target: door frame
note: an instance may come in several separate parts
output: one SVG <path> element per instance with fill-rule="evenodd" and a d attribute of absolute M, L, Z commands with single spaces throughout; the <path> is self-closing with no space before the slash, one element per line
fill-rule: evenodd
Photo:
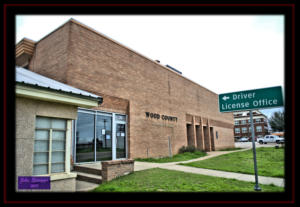
<path fill-rule="evenodd" d="M 128 122 L 128 115 L 126 114 L 116 113 L 103 111 L 97 110 L 87 109 L 79 107 L 78 108 L 77 112 L 91 114 L 95 115 L 94 120 L 94 138 L 96 135 L 96 125 L 97 115 L 101 115 L 108 116 L 112 117 L 112 138 L 111 136 L 112 142 L 112 160 L 123 160 L 128 158 L 128 132 L 127 134 L 128 128 L 127 130 Z M 125 124 L 125 158 L 116 158 L 116 124 Z M 74 127 L 72 127 L 73 141 L 74 144 L 72 144 L 73 148 L 72 150 L 73 154 L 73 158 L 74 164 L 80 164 L 91 163 L 102 162 L 96 160 L 96 139 L 94 139 L 94 161 L 86 162 L 77 162 L 76 157 L 76 139 L 77 121 L 77 117 L 74 121 Z M 116 115 L 120 115 L 125 116 L 125 121 L 120 121 L 115 119 Z"/>
<path fill-rule="evenodd" d="M 112 152 L 113 152 L 112 156 L 113 160 L 123 160 L 128 158 L 128 144 L 127 127 L 127 116 L 126 114 L 114 113 L 113 113 L 112 132 L 113 132 L 112 135 L 113 139 L 112 146 L 113 147 Z M 117 141 L 116 132 L 116 125 L 119 124 L 124 124 L 125 126 L 125 158 L 116 158 L 117 153 L 116 150 L 116 139 Z M 116 115 L 125 115 L 125 121 L 120 121 L 115 118 Z"/>

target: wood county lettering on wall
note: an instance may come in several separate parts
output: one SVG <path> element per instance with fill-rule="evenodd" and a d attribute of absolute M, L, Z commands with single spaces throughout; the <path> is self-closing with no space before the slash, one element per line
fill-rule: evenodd
<path fill-rule="evenodd" d="M 157 119 L 157 120 L 161 118 L 163 120 L 172 121 L 177 122 L 177 117 L 170 116 L 157 114 L 158 113 L 145 112 L 147 118 L 150 118 Z"/>

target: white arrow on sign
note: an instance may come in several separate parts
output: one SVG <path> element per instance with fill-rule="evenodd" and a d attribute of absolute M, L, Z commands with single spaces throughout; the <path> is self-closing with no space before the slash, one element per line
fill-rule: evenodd
<path fill-rule="evenodd" d="M 227 96 L 223 96 L 222 100 L 223 99 L 225 101 L 226 101 L 231 98 Z"/>

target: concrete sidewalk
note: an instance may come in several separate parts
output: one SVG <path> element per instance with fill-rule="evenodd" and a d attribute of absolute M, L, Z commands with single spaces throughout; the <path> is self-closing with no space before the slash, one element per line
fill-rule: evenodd
<path fill-rule="evenodd" d="M 168 165 L 164 166 L 160 166 L 160 168 L 164 169 L 173 170 L 179 171 L 192 173 L 205 175 L 219 177 L 234 179 L 244 181 L 251 182 L 255 182 L 255 176 L 253 175 L 238 173 L 221 171 L 208 169 L 192 167 L 179 165 Z M 264 184 L 268 185 L 273 184 L 280 187 L 284 187 L 284 179 L 280 178 L 268 177 L 262 176 L 258 176 L 258 180 L 260 184 Z"/>
<path fill-rule="evenodd" d="M 94 189 L 100 185 L 98 184 L 96 184 L 88 182 L 77 180 L 76 181 L 76 192 L 87 192 Z"/>
<path fill-rule="evenodd" d="M 222 155 L 235 152 L 248 150 L 249 148 L 240 150 L 232 151 L 218 151 L 208 152 L 207 156 L 191 160 L 185 161 L 174 162 L 166 163 L 159 163 L 141 162 L 135 161 L 134 171 L 138 171 L 143 170 L 154 168 L 159 168 L 171 170 L 175 170 L 179 171 L 192 173 L 205 175 L 219 177 L 234 179 L 244 181 L 251 182 L 255 182 L 255 176 L 253 175 L 238 173 L 215 170 L 200 168 L 186 166 L 178 165 L 176 164 L 182 163 L 186 163 L 203 160 Z M 264 184 L 268 185 L 273 184 L 280 187 L 284 187 L 284 179 L 282 178 L 267 177 L 263 176 L 258 176 L 258 180 L 260 184 Z"/>

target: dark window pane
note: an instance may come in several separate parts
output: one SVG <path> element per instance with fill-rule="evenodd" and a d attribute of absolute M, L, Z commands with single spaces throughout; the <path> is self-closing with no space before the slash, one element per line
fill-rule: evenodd
<path fill-rule="evenodd" d="M 126 139 L 125 128 L 125 124 L 117 124 L 116 127 L 116 153 L 117 153 L 116 157 L 119 158 L 125 158 L 126 156 Z"/>
<path fill-rule="evenodd" d="M 78 112 L 78 116 L 76 130 L 76 162 L 86 162 L 95 161 L 94 156 L 94 115 L 80 112 Z"/>

